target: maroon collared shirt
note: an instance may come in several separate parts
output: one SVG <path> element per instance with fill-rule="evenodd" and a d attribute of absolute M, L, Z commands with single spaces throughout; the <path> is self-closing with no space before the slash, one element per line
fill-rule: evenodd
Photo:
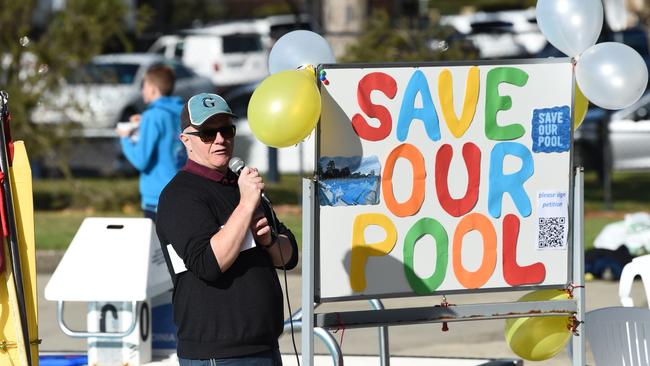
<path fill-rule="evenodd" d="M 229 170 L 225 174 L 217 170 L 209 168 L 198 163 L 190 159 L 188 159 L 185 165 L 182 169 L 183 171 L 191 173 L 224 184 L 237 184 L 238 178 L 236 174 Z"/>

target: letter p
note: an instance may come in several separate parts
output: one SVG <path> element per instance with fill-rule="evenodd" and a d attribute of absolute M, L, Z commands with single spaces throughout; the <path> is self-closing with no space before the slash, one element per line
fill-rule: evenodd
<path fill-rule="evenodd" d="M 397 240 L 397 232 L 395 227 L 391 220 L 386 216 L 382 214 L 372 213 L 357 215 L 353 225 L 353 232 L 350 269 L 350 285 L 353 291 L 358 292 L 364 291 L 366 287 L 365 270 L 365 266 L 369 256 L 386 256 L 394 247 Z M 366 243 L 365 238 L 365 229 L 371 225 L 376 225 L 381 227 L 387 235 L 383 241 L 376 243 Z"/>

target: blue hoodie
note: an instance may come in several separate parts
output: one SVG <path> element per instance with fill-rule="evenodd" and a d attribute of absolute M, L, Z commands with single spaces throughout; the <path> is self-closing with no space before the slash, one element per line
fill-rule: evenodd
<path fill-rule="evenodd" d="M 141 195 L 142 207 L 153 211 L 157 208 L 159 196 L 162 190 L 184 164 L 187 157 L 184 147 L 179 139 L 180 129 L 180 114 L 184 104 L 179 97 L 164 96 L 153 101 L 142 115 L 139 128 L 138 139 L 135 141 L 128 137 L 121 138 L 121 144 L 124 155 L 135 168 L 140 171 L 139 187 Z"/>

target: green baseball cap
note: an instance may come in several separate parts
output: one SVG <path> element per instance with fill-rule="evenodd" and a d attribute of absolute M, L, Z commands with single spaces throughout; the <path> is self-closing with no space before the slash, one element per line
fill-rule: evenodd
<path fill-rule="evenodd" d="M 211 93 L 201 93 L 191 97 L 185 105 L 181 113 L 181 130 L 183 130 L 191 125 L 192 126 L 198 129 L 206 121 L 213 116 L 221 114 L 225 114 L 234 118 L 238 118 L 232 112 L 226 101 L 219 95 Z"/>

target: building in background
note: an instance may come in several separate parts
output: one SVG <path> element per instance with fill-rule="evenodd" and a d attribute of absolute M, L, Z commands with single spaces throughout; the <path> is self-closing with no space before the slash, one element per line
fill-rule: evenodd
<path fill-rule="evenodd" d="M 347 45 L 354 41 L 363 29 L 368 10 L 368 1 L 364 0 L 322 0 L 322 31 L 330 43 L 337 58 L 343 54 Z"/>

